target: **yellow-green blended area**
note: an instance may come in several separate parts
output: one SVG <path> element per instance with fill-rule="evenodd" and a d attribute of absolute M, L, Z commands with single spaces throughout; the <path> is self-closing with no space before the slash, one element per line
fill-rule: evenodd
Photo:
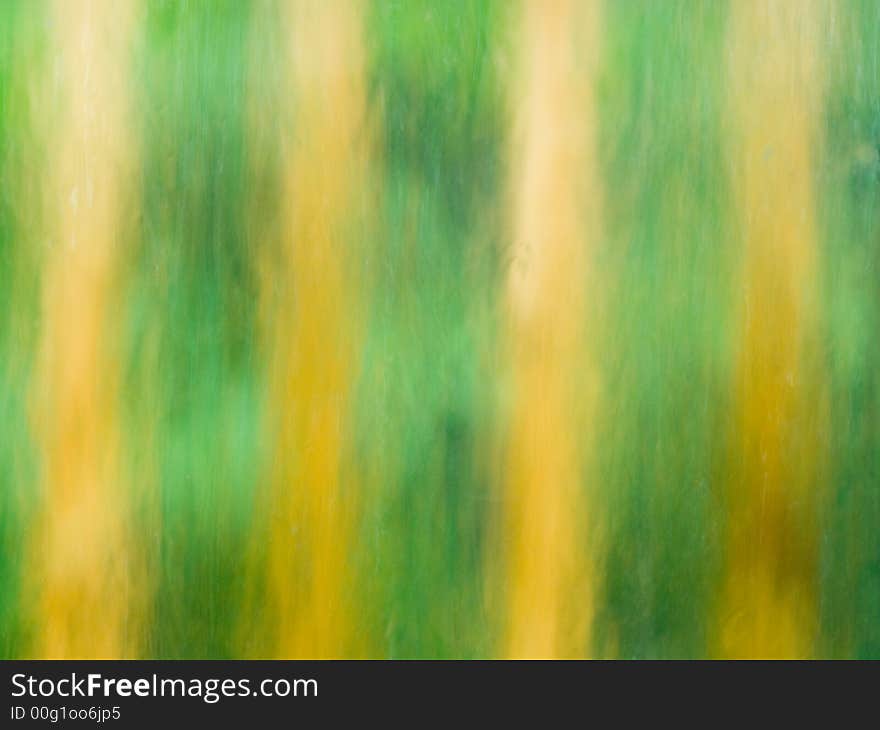
<path fill-rule="evenodd" d="M 212 659 L 261 658 L 880 658 L 880 73 L 880 6 L 873 0 L 210 0 L 2 0 L 0 12 L 0 657 Z"/>

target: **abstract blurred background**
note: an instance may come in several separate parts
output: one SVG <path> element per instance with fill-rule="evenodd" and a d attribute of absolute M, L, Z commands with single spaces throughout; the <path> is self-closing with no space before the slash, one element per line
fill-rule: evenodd
<path fill-rule="evenodd" d="M 520 658 L 880 657 L 880 3 L 862 0 L 0 0 L 0 657 L 249 658 L 263 657 Z"/>

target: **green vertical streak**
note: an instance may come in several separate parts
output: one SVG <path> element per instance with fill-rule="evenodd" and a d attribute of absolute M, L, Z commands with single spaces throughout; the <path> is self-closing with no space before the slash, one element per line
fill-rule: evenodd
<path fill-rule="evenodd" d="M 27 197 L 36 187 L 29 183 L 28 165 L 40 151 L 34 148 L 34 138 L 27 74 L 32 73 L 45 62 L 44 5 L 14 0 L 0 3 L 0 411 L 3 415 L 0 421 L 0 659 L 19 657 L 26 647 L 28 618 L 20 612 L 19 604 L 28 523 L 36 482 L 36 457 L 30 428 L 28 394 L 30 373 L 34 362 L 39 319 L 37 245 L 33 235 L 34 221 L 28 217 L 37 210 L 36 202 Z"/>
<path fill-rule="evenodd" d="M 376 653 L 389 657 L 479 656 L 489 648 L 482 599 L 488 477 L 478 462 L 479 436 L 485 431 L 492 395 L 492 380 L 483 356 L 491 341 L 493 269 L 497 255 L 497 182 L 502 126 L 492 44 L 499 13 L 491 2 L 375 2 L 367 29 L 372 58 L 370 104 L 381 113 L 379 178 L 384 180 L 383 204 L 372 281 L 371 318 L 359 391 L 358 457 L 372 475 L 360 568 L 370 597 L 362 618 L 376 638 Z"/>
<path fill-rule="evenodd" d="M 231 1 L 207 3 L 147 2 L 147 42 L 143 56 L 144 204 L 142 260 L 138 264 L 137 302 L 132 311 L 132 347 L 145 346 L 149 332 L 159 331 L 158 357 L 145 360 L 141 367 L 155 367 L 155 373 L 132 373 L 132 382 L 153 382 L 152 390 L 132 394 L 134 412 L 152 415 L 157 431 L 155 437 L 161 528 L 157 537 L 155 614 L 149 655 L 161 657 L 230 657 L 235 651 L 235 626 L 244 579 L 246 534 L 251 494 L 256 482 L 257 404 L 253 367 L 255 284 L 245 237 L 246 163 L 244 112 L 249 8 L 246 3 Z"/>
<path fill-rule="evenodd" d="M 0 426 L 0 659 L 15 657 L 19 646 L 18 599 L 19 569 L 22 559 L 21 509 L 16 499 L 15 469 L 16 449 L 21 447 L 14 434 L 23 432 L 26 422 L 14 365 L 9 360 L 15 346 L 14 316 L 11 310 L 15 305 L 11 290 L 15 252 L 13 220 L 10 198 L 12 188 L 9 140 L 12 111 L 11 77 L 12 73 L 14 26 L 18 4 L 6 3 L 0 5 L 0 318 L 0 410 L 5 415 Z"/>
<path fill-rule="evenodd" d="M 831 486 L 824 510 L 821 575 L 822 654 L 835 657 L 880 658 L 880 436 L 880 238 L 880 38 L 876 32 L 880 19 L 880 5 L 869 0 L 836 4 L 834 59 L 829 91 L 821 213 L 825 231 L 823 267 L 827 310 L 826 330 L 831 377 Z"/>
<path fill-rule="evenodd" d="M 718 574 L 721 480 L 716 467 L 722 455 L 730 360 L 727 319 L 731 301 L 727 233 L 730 223 L 722 140 L 723 38 L 726 8 L 722 2 L 608 2 L 603 76 L 598 96 L 603 129 L 601 144 L 608 190 L 606 247 L 599 261 L 608 279 L 602 405 L 597 449 L 602 463 L 599 527 L 607 542 L 603 596 L 596 631 L 598 653 L 625 657 L 693 657 L 706 655 L 712 599 Z"/>

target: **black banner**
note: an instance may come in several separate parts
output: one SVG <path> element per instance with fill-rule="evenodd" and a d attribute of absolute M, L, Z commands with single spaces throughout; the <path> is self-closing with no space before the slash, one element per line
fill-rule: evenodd
<path fill-rule="evenodd" d="M 438 722 L 465 722 L 479 716 L 555 725 L 566 719 L 602 727 L 626 722 L 702 716 L 706 722 L 737 717 L 745 721 L 797 713 L 839 720 L 866 704 L 871 718 L 877 665 L 852 663 L 573 662 L 353 661 L 9 661 L 1 663 L 6 701 L 0 727 L 44 725 L 86 727 L 184 727 L 219 722 L 225 727 L 248 723 L 294 725 L 305 721 L 408 722 L 416 726 Z"/>

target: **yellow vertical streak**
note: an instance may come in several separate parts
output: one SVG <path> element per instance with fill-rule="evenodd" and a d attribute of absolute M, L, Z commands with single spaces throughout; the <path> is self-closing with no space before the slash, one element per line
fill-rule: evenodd
<path fill-rule="evenodd" d="M 528 0 L 522 16 L 521 70 L 515 96 L 512 166 L 513 266 L 509 281 L 510 326 L 509 341 L 512 399 L 504 480 L 503 546 L 507 567 L 508 616 L 504 652 L 511 657 L 581 656 L 588 648 L 593 599 L 586 539 L 584 481 L 589 469 L 589 425 L 595 390 L 586 314 L 589 308 L 590 250 L 598 234 L 601 190 L 596 157 L 596 112 L 592 89 L 597 61 L 600 3 L 569 0 Z"/>
<path fill-rule="evenodd" d="M 43 321 L 39 371 L 35 384 L 35 418 L 42 460 L 42 507 L 32 548 L 35 639 L 36 656 L 65 658 L 126 657 L 135 653 L 131 620 L 132 583 L 126 487 L 121 478 L 118 392 L 120 372 L 112 318 L 117 314 L 116 273 L 120 256 L 122 215 L 132 180 L 133 164 L 127 77 L 135 4 L 126 0 L 56 0 L 52 6 L 52 61 L 49 67 L 58 89 L 60 110 L 51 128 L 47 166 L 43 171 L 49 243 L 44 265 Z"/>
<path fill-rule="evenodd" d="M 344 463 L 344 448 L 359 341 L 358 283 L 348 269 L 359 257 L 351 244 L 359 234 L 356 215 L 358 190 L 366 157 L 364 67 L 360 3 L 353 1 L 326 2 L 302 0 L 282 3 L 288 52 L 286 73 L 289 97 L 293 102 L 293 136 L 284 140 L 282 235 L 276 270 L 267 270 L 265 285 L 276 303 L 270 314 L 270 427 L 272 434 L 270 488 L 270 545 L 267 595 L 272 646 L 270 652 L 279 656 L 332 657 L 350 653 L 353 639 L 351 608 L 350 537 L 356 492 Z"/>
<path fill-rule="evenodd" d="M 816 263 L 817 251 L 813 184 L 822 84 L 819 62 L 820 3 L 813 0 L 739 0 L 731 5 L 729 46 L 730 110 L 733 179 L 744 242 L 743 290 L 740 351 L 737 367 L 732 461 L 730 466 L 728 564 L 720 629 L 720 651 L 725 656 L 802 657 L 811 654 L 815 630 L 816 528 L 814 524 L 819 465 L 821 406 L 815 362 L 809 358 L 809 346 L 815 332 Z"/>

